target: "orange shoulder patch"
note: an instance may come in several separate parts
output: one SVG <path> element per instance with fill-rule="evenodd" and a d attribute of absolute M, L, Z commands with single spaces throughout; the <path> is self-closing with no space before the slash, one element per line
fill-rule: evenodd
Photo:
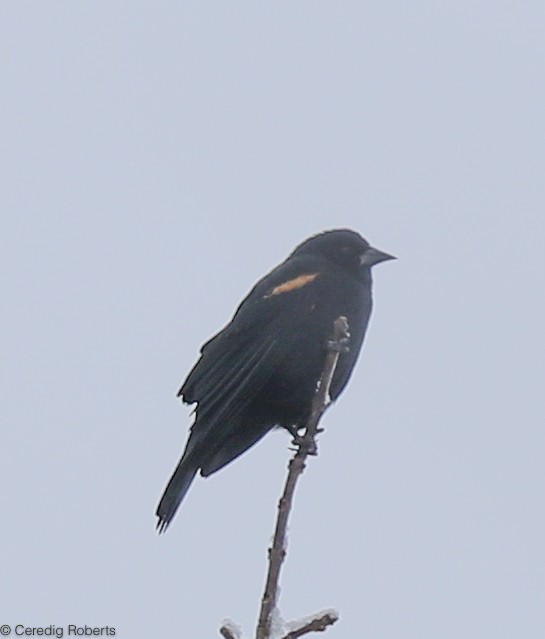
<path fill-rule="evenodd" d="M 301 275 L 293 279 L 287 281 L 273 288 L 271 292 L 262 297 L 266 298 L 295 290 L 301 288 L 307 284 L 313 281 L 318 275 L 318 273 L 310 273 Z"/>

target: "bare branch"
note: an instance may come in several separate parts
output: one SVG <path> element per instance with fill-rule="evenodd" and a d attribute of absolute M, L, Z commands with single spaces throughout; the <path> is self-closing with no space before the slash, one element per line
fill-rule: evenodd
<path fill-rule="evenodd" d="M 271 628 L 271 614 L 277 603 L 279 578 L 281 567 L 286 555 L 285 545 L 287 525 L 292 506 L 296 484 L 304 469 L 307 455 L 317 455 L 316 435 L 318 431 L 318 424 L 330 401 L 329 391 L 338 360 L 340 352 L 346 349 L 346 343 L 349 336 L 347 319 L 341 315 L 334 323 L 332 341 L 328 344 L 329 348 L 325 361 L 321 378 L 311 406 L 311 412 L 306 424 L 304 434 L 299 442 L 297 452 L 289 463 L 289 468 L 284 491 L 278 505 L 278 513 L 272 547 L 269 550 L 269 566 L 256 633 L 256 639 L 269 639 Z M 302 635 L 291 635 L 295 637 Z"/>
<path fill-rule="evenodd" d="M 221 627 L 219 631 L 222 636 L 226 639 L 240 639 L 240 635 L 237 630 L 236 632 L 230 624 L 224 623 Z"/>
<path fill-rule="evenodd" d="M 319 632 L 324 631 L 338 620 L 338 616 L 332 613 L 327 613 L 309 621 L 299 628 L 291 631 L 281 639 L 296 639 L 310 632 Z"/>

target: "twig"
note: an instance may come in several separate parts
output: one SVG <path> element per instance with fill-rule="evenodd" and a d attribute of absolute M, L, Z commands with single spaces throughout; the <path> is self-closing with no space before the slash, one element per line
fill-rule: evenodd
<path fill-rule="evenodd" d="M 239 639 L 232 631 L 228 626 L 224 625 L 220 628 L 219 633 L 226 639 Z"/>
<path fill-rule="evenodd" d="M 320 382 L 312 402 L 310 415 L 305 426 L 305 432 L 299 443 L 298 450 L 289 463 L 289 469 L 283 494 L 278 505 L 278 513 L 272 547 L 269 550 L 269 566 L 256 633 L 256 639 L 269 639 L 271 628 L 271 614 L 277 603 L 279 578 L 281 567 L 286 555 L 285 542 L 288 519 L 291 511 L 296 484 L 304 469 L 307 456 L 310 454 L 317 455 L 317 450 L 315 438 L 318 431 L 318 424 L 330 401 L 329 391 L 340 353 L 349 336 L 348 329 L 348 323 L 345 317 L 341 316 L 334 321 L 332 340 L 326 357 Z"/>
<path fill-rule="evenodd" d="M 338 621 L 338 616 L 331 613 L 327 613 L 319 617 L 314 619 L 306 623 L 302 626 L 289 632 L 281 639 L 296 639 L 310 632 L 319 632 L 324 631 L 331 625 Z"/>

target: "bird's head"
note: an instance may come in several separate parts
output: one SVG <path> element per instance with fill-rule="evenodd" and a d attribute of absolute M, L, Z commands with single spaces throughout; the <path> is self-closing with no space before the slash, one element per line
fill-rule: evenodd
<path fill-rule="evenodd" d="M 319 255 L 355 274 L 368 270 L 378 263 L 396 258 L 371 246 L 366 240 L 357 233 L 348 229 L 337 229 L 318 234 L 308 239 L 296 248 L 292 255 L 305 254 L 312 254 Z"/>

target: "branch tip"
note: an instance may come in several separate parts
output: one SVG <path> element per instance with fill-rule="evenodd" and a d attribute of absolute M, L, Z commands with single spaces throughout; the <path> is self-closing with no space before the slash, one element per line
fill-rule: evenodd
<path fill-rule="evenodd" d="M 348 352 L 349 327 L 346 317 L 340 316 L 334 321 L 332 338 L 327 344 L 327 351 L 321 377 L 312 401 L 310 414 L 305 425 L 304 435 L 294 437 L 296 451 L 288 466 L 288 474 L 282 496 L 278 504 L 278 512 L 272 547 L 268 549 L 269 566 L 256 633 L 256 639 L 270 639 L 272 615 L 277 603 L 280 570 L 286 555 L 285 544 L 287 525 L 293 502 L 296 484 L 304 469 L 307 456 L 318 454 L 316 435 L 323 429 L 318 429 L 318 424 L 330 401 L 330 388 L 340 354 Z M 282 639 L 294 639 L 312 631 L 322 631 L 337 621 L 338 616 L 328 612 L 319 617 L 310 620 L 303 627 L 291 631 Z"/>

